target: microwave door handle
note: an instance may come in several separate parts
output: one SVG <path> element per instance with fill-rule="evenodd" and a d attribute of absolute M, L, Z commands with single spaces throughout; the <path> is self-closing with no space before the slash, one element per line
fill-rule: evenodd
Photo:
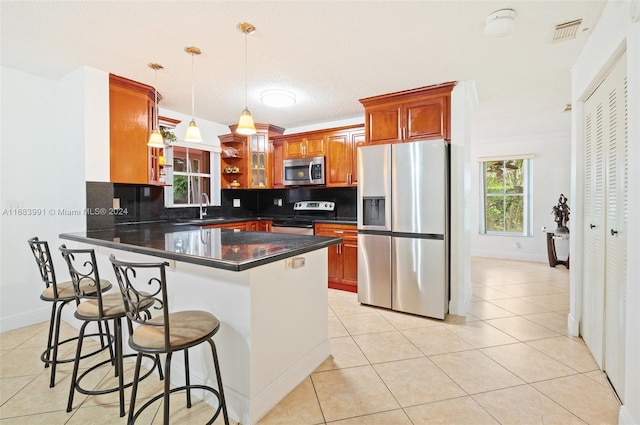
<path fill-rule="evenodd" d="M 309 179 L 311 183 L 315 183 L 314 182 L 312 171 L 313 167 L 313 162 L 310 162 L 309 165 Z"/>

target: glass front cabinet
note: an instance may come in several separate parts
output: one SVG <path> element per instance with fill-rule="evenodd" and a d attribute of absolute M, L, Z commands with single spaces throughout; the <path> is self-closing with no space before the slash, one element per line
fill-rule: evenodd
<path fill-rule="evenodd" d="M 246 172 L 244 176 L 234 176 L 240 184 L 239 186 L 231 185 L 240 188 L 273 188 L 273 163 L 270 139 L 275 136 L 282 135 L 284 129 L 276 126 L 265 124 L 256 124 L 257 133 L 246 137 L 246 162 L 242 165 L 237 166 L 242 174 L 246 167 Z M 235 125 L 230 126 L 233 136 L 228 135 L 220 136 L 222 146 L 229 144 L 231 140 L 237 140 L 246 136 L 239 136 L 235 134 Z M 225 173 L 229 165 L 223 162 L 222 173 L 223 171 L 223 189 L 225 186 L 225 176 L 228 181 L 229 175 Z"/>

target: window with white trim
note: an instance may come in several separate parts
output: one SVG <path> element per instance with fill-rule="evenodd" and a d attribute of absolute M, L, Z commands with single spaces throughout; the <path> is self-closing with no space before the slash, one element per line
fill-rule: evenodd
<path fill-rule="evenodd" d="M 531 188 L 532 156 L 528 156 L 490 159 L 483 159 L 480 163 L 481 182 L 480 223 L 480 232 L 486 234 L 494 234 L 528 236 L 532 235 L 532 222 L 531 218 L 532 204 Z"/>
<path fill-rule="evenodd" d="M 201 205 L 201 194 L 206 193 L 210 200 L 210 205 L 220 205 L 219 147 L 203 144 L 198 145 L 182 142 L 178 142 L 171 145 L 165 152 L 168 163 L 172 165 L 167 171 L 167 181 L 171 186 L 165 187 L 165 207 L 180 207 Z"/>
<path fill-rule="evenodd" d="M 210 152 L 186 147 L 175 146 L 173 149 L 173 206 L 200 204 L 200 199 L 201 193 L 206 193 L 208 196 L 211 192 L 211 163 Z"/>

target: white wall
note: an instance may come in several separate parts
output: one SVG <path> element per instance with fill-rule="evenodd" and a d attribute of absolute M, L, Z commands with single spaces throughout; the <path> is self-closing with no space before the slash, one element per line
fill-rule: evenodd
<path fill-rule="evenodd" d="M 640 215 L 640 22 L 631 20 L 632 0 L 608 1 L 601 17 L 572 70 L 572 98 L 574 112 L 572 118 L 572 197 L 576 199 L 578 211 L 582 211 L 582 200 L 584 171 L 582 166 L 584 153 L 582 127 L 582 103 L 601 80 L 622 52 L 627 51 L 627 67 L 629 167 L 628 184 L 627 266 L 626 323 L 625 356 L 625 400 L 620 412 L 619 423 L 627 425 L 640 424 L 640 337 L 640 226 L 637 219 Z M 570 277 L 570 305 L 569 324 L 575 335 L 579 329 L 582 311 L 582 275 L 581 270 L 583 262 L 582 237 L 585 225 L 581 216 L 577 214 L 570 227 L 571 233 L 572 267 Z M 640 7 L 638 1 L 634 0 L 636 8 Z"/>
<path fill-rule="evenodd" d="M 0 260 L 0 330 L 4 331 L 48 319 L 50 305 L 40 300 L 39 295 L 44 288 L 26 240 L 34 235 L 50 242 L 50 248 L 56 251 L 60 243 L 57 235 L 62 232 L 85 230 L 85 215 L 62 215 L 58 209 L 79 210 L 85 207 L 84 164 L 84 104 L 82 95 L 85 76 L 83 70 L 75 71 L 57 82 L 6 68 L 1 68 L 2 128 L 1 132 L 2 154 L 0 172 L 2 179 L 0 198 L 3 214 L 0 218 L 0 242 L 2 249 Z M 67 280 L 61 257 L 54 255 L 58 279 Z M 36 215 L 12 215 L 11 210 L 16 209 L 31 209 Z"/>
<path fill-rule="evenodd" d="M 547 262 L 546 234 L 540 230 L 544 225 L 549 232 L 557 227 L 551 212 L 561 193 L 569 197 L 568 206 L 573 207 L 570 195 L 571 145 L 571 137 L 569 132 L 562 134 L 535 136 L 524 136 L 516 138 L 489 140 L 473 140 L 471 147 L 472 202 L 471 255 L 476 256 L 543 262 Z M 480 204 L 482 200 L 480 196 L 481 174 L 479 158 L 533 154 L 532 204 L 533 236 L 508 236 L 480 234 Z M 564 259 L 568 252 L 568 245 L 559 240 L 557 244 L 559 258 Z"/>

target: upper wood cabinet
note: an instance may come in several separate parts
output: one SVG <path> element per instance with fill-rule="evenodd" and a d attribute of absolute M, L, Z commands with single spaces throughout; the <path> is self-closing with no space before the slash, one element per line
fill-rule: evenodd
<path fill-rule="evenodd" d="M 365 144 L 365 135 L 363 127 L 360 125 L 355 127 L 346 128 L 328 133 L 327 138 L 326 171 L 325 179 L 327 187 L 345 187 L 357 185 L 357 147 Z"/>
<path fill-rule="evenodd" d="M 283 169 L 284 151 L 284 142 L 281 140 L 278 141 L 272 140 L 270 142 L 271 147 L 272 159 L 272 188 L 284 188 L 284 173 Z"/>
<path fill-rule="evenodd" d="M 238 187 L 247 188 L 247 166 L 246 149 L 247 137 L 237 135 L 233 133 L 219 136 L 222 151 L 220 155 L 221 161 L 221 188 L 226 189 L 235 187 L 237 181 Z"/>
<path fill-rule="evenodd" d="M 117 183 L 154 184 L 158 181 L 157 168 L 151 164 L 151 155 L 147 142 L 153 125 L 155 93 L 153 87 L 114 75 L 110 73 L 109 78 L 110 143 L 110 181 Z"/>
<path fill-rule="evenodd" d="M 365 108 L 365 132 L 366 144 L 383 144 L 442 138 L 450 142 L 450 106 L 451 92 L 456 83 L 451 82 L 442 84 L 415 89 L 362 99 L 359 100 Z"/>
<path fill-rule="evenodd" d="M 284 159 L 295 158 L 313 157 L 320 156 L 325 156 L 325 151 L 326 139 L 324 134 L 315 134 L 306 136 L 298 138 L 292 138 L 284 141 Z"/>
<path fill-rule="evenodd" d="M 246 160 L 242 161 L 242 165 L 237 165 L 239 171 L 243 176 L 237 175 L 237 180 L 241 183 L 239 188 L 273 188 L 272 178 L 273 174 L 272 155 L 272 146 L 269 139 L 283 134 L 284 129 L 270 124 L 255 124 L 257 132 L 255 135 L 243 136 L 239 136 L 235 135 L 236 125 L 229 126 L 232 134 L 220 136 L 221 144 L 226 141 L 243 139 L 247 143 L 244 152 L 246 156 Z M 225 175 L 227 165 L 222 170 L 224 183 Z M 226 176 L 227 181 L 231 176 Z"/>

